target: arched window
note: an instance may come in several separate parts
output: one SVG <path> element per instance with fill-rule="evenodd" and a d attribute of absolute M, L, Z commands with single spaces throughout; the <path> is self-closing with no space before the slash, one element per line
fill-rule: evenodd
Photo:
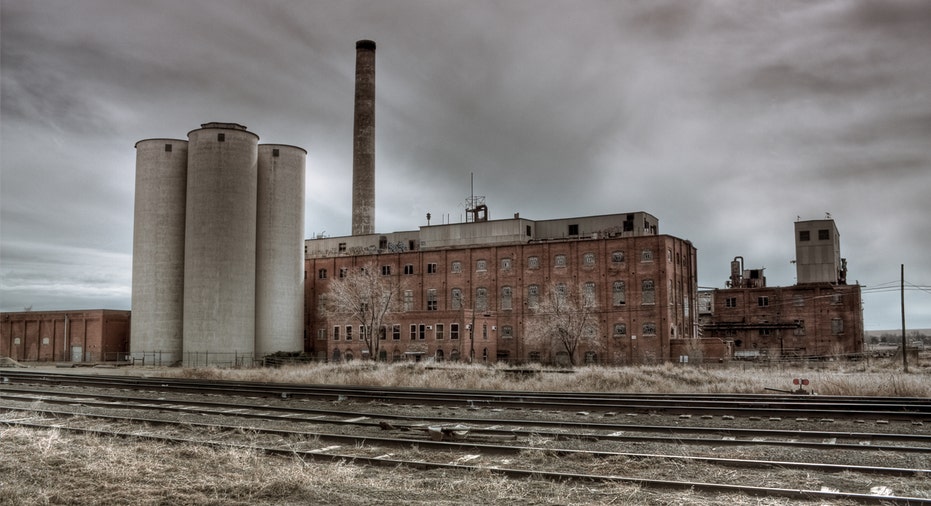
<path fill-rule="evenodd" d="M 339 349 L 338 348 L 333 350 L 332 361 L 335 362 L 340 362 L 341 360 L 341 354 Z"/>

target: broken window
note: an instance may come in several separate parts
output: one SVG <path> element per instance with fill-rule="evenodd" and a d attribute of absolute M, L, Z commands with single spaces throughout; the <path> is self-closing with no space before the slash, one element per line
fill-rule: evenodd
<path fill-rule="evenodd" d="M 642 281 L 642 304 L 646 305 L 650 305 L 655 304 L 655 286 L 653 280 L 649 279 Z"/>
<path fill-rule="evenodd" d="M 512 310 L 512 287 L 506 286 L 501 288 L 501 298 L 500 305 L 502 310 Z"/>
<path fill-rule="evenodd" d="M 614 306 L 621 306 L 626 304 L 626 289 L 624 281 L 617 280 L 613 282 L 612 289 L 612 302 Z"/>

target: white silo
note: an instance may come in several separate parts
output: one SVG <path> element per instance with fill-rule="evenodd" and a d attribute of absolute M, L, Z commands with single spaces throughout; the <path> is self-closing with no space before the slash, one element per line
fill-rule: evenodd
<path fill-rule="evenodd" d="M 173 139 L 149 139 L 136 142 L 136 159 L 132 282 L 131 355 L 137 359 L 144 359 L 146 364 L 172 364 L 181 360 L 185 229 L 185 204 L 187 177 L 188 141 Z"/>
<path fill-rule="evenodd" d="M 277 352 L 298 352 L 303 350 L 304 314 L 304 199 L 306 151 L 296 146 L 264 144 L 258 146 L 258 174 L 256 250 L 256 326 L 255 351 L 257 357 Z"/>
<path fill-rule="evenodd" d="M 257 150 L 258 136 L 235 123 L 207 123 L 189 133 L 185 239 L 183 342 L 185 366 L 210 364 L 237 365 L 251 363 L 255 341 L 255 272 L 256 248 Z"/>

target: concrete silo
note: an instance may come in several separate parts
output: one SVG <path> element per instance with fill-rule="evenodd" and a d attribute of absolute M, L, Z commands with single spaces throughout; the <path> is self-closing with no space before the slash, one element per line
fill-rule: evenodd
<path fill-rule="evenodd" d="M 235 123 L 207 123 L 189 133 L 185 238 L 183 341 L 185 365 L 223 364 L 236 365 L 250 361 L 254 352 L 257 171 L 257 152 L 258 136 Z"/>
<path fill-rule="evenodd" d="M 181 360 L 185 232 L 185 207 L 187 176 L 188 141 L 173 139 L 149 139 L 136 142 L 136 157 L 132 289 L 132 307 L 130 352 L 136 359 L 145 359 L 146 363 L 171 364 Z"/>
<path fill-rule="evenodd" d="M 304 199 L 306 150 L 295 146 L 263 144 L 258 146 L 258 174 L 256 234 L 256 323 L 255 351 L 257 357 L 277 352 L 298 352 L 303 350 L 304 314 Z"/>

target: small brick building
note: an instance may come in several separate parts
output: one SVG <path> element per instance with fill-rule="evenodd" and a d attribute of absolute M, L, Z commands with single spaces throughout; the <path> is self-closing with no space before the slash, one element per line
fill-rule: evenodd
<path fill-rule="evenodd" d="M 96 309 L 96 310 L 0 312 L 0 356 L 6 356 L 18 361 L 33 362 L 90 362 L 123 360 L 129 349 L 130 333 L 130 311 Z"/>

